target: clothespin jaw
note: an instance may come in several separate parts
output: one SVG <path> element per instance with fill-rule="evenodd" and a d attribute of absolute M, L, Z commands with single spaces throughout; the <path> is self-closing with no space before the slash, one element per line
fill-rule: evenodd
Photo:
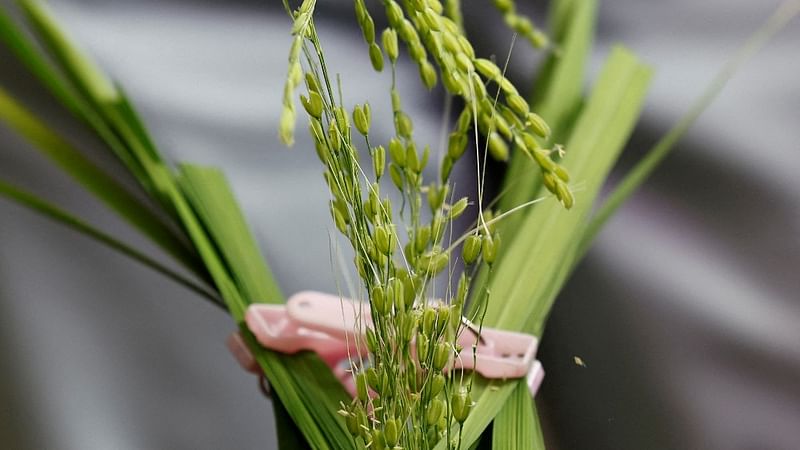
<path fill-rule="evenodd" d="M 296 294 L 290 298 L 286 305 L 277 305 L 255 304 L 250 306 L 244 317 L 249 329 L 261 331 L 255 335 L 261 345 L 279 352 L 290 354 L 305 350 L 314 351 L 331 366 L 350 355 L 366 354 L 366 346 L 363 339 L 357 339 L 355 319 L 365 313 L 369 316 L 369 307 L 357 309 L 358 305 L 353 301 L 340 302 L 338 297 L 307 291 Z"/>
<path fill-rule="evenodd" d="M 484 328 L 480 333 L 470 325 L 465 328 L 458 338 L 458 342 L 464 349 L 456 362 L 457 368 L 474 370 L 486 378 L 495 379 L 520 378 L 526 375 L 535 360 L 535 356 L 539 341 L 533 336 L 488 328 Z"/>
<path fill-rule="evenodd" d="M 529 371 L 526 376 L 526 381 L 530 392 L 532 397 L 535 396 L 543 380 L 545 373 L 542 365 L 540 361 L 535 360 Z"/>
<path fill-rule="evenodd" d="M 311 291 L 305 291 L 294 295 L 283 305 L 254 304 L 248 308 L 245 319 L 249 328 L 255 335 L 260 344 L 275 351 L 291 354 L 301 351 L 314 351 L 331 367 L 337 377 L 351 394 L 355 395 L 355 387 L 349 361 L 368 358 L 364 331 L 373 325 L 369 304 Z M 509 379 L 526 377 L 531 395 L 535 395 L 544 375 L 541 364 L 535 358 L 538 342 L 536 337 L 520 333 L 484 328 L 479 331 L 475 326 L 464 319 L 464 326 L 457 340 L 463 350 L 451 363 L 449 369 L 473 370 L 488 379 Z M 232 336 L 227 345 L 245 369 L 252 371 L 258 367 L 240 337 Z"/>

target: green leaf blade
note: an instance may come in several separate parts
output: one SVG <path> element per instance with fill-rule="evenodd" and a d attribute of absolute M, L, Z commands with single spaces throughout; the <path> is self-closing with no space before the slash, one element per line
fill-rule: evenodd
<path fill-rule="evenodd" d="M 336 413 L 340 401 L 347 401 L 348 397 L 340 383 L 320 358 L 313 354 L 283 355 L 267 350 L 258 344 L 243 322 L 244 314 L 248 305 L 256 302 L 279 303 L 284 301 L 278 285 L 264 260 L 227 183 L 219 169 L 186 164 L 181 166 L 178 182 L 202 225 L 194 227 L 196 233 L 207 231 L 207 235 L 197 236 L 199 247 L 215 277 L 224 286 L 223 295 L 228 302 L 229 309 L 264 372 L 285 408 L 313 448 L 352 448 L 352 441 L 342 420 Z"/>
<path fill-rule="evenodd" d="M 558 272 L 561 261 L 569 260 L 577 243 L 573 234 L 583 226 L 583 221 L 590 210 L 606 175 L 615 161 L 636 122 L 651 74 L 649 68 L 642 66 L 631 53 L 617 46 L 613 51 L 568 143 L 571 150 L 562 161 L 576 180 L 580 180 L 582 188 L 578 193 L 576 204 L 571 210 L 565 210 L 553 200 L 540 205 L 526 215 L 523 228 L 537 231 L 533 233 L 518 233 L 505 249 L 506 256 L 499 263 L 489 285 L 493 297 L 504 300 L 489 304 L 484 324 L 524 332 L 527 319 L 534 314 L 550 308 L 546 305 L 538 305 L 540 289 Z M 549 261 L 546 265 L 539 264 L 539 261 Z M 530 255 L 536 255 L 535 261 Z"/>
<path fill-rule="evenodd" d="M 84 220 L 64 210 L 29 192 L 23 190 L 13 185 L 0 180 L 0 195 L 5 198 L 55 221 L 84 235 L 144 265 L 191 290 L 209 300 L 217 306 L 222 306 L 219 299 L 205 287 L 165 266 L 136 249 L 116 238 L 94 227 Z"/>
<path fill-rule="evenodd" d="M 98 103 L 114 102 L 120 98 L 120 94 L 113 82 L 95 65 L 93 61 L 71 44 L 70 39 L 58 24 L 54 16 L 45 3 L 38 0 L 19 0 L 19 4 L 25 13 L 29 21 L 43 39 L 44 43 L 52 52 L 59 64 L 66 69 L 67 74 L 82 93 Z"/>
<path fill-rule="evenodd" d="M 185 244 L 181 236 L 177 235 L 147 206 L 104 171 L 90 161 L 86 157 L 27 110 L 4 90 L 0 87 L 0 120 L 6 123 L 33 144 L 44 155 L 81 185 L 137 229 L 188 268 L 197 269 L 197 260 L 195 255 Z"/>
<path fill-rule="evenodd" d="M 650 69 L 640 63 L 635 56 L 620 47 L 616 47 L 610 55 L 586 105 L 582 110 L 568 142 L 570 150 L 562 161 L 575 180 L 579 180 L 583 186 L 572 209 L 567 211 L 553 199 L 537 206 L 526 214 L 519 230 L 534 230 L 505 237 L 509 244 L 504 244 L 504 256 L 496 263 L 487 285 L 491 295 L 483 325 L 540 335 L 545 319 L 554 300 L 553 292 L 558 292 L 569 274 L 578 244 L 574 236 L 579 235 L 604 179 L 624 145 L 638 117 L 651 73 Z M 494 390 L 484 390 L 477 399 L 475 408 L 465 424 L 465 430 L 476 439 L 494 416 L 498 414 L 518 383 L 525 384 L 520 379 Z M 500 427 L 510 427 L 514 424 L 501 423 Z M 470 445 L 475 440 L 465 440 L 465 445 Z"/>
<path fill-rule="evenodd" d="M 218 169 L 189 164 L 185 164 L 180 167 L 179 184 L 187 196 L 215 242 L 229 269 L 249 302 L 282 303 L 284 298 L 272 273 L 261 254 L 251 232 L 222 172 Z"/>
<path fill-rule="evenodd" d="M 535 412 L 535 407 L 526 383 L 522 382 L 516 382 L 511 394 L 496 417 L 493 434 L 493 449 L 519 449 L 544 448 L 543 436 Z"/>

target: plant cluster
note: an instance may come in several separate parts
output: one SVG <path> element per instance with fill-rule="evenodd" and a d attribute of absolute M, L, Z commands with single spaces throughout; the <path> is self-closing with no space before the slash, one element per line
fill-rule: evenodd
<path fill-rule="evenodd" d="M 437 0 L 384 1 L 389 27 L 382 31 L 379 46 L 374 22 L 363 0 L 355 0 L 355 11 L 374 70 L 384 70 L 384 52 L 390 64 L 392 80 L 390 94 L 395 134 L 384 146 L 370 140 L 371 110 L 369 103 L 355 105 L 351 112 L 342 104 L 340 88 L 329 72 L 313 16 L 315 0 L 305 0 L 296 12 L 289 10 L 294 22 L 280 133 L 286 143 L 293 142 L 295 89 L 304 82 L 306 91 L 299 99 L 310 121 L 309 129 L 331 194 L 330 211 L 335 227 L 348 239 L 355 253 L 354 263 L 371 307 L 370 327 L 363 326 L 370 355 L 367 362 L 355 357 L 351 363 L 359 396 L 339 410 L 352 436 L 371 448 L 430 448 L 444 437 L 454 449 L 460 447 L 458 436 L 451 436 L 451 425 L 464 423 L 472 406 L 470 379 L 448 370 L 455 358 L 463 357 L 456 338 L 463 332 L 480 334 L 480 317 L 473 317 L 477 325 L 463 317 L 474 266 L 481 261 L 490 266 L 496 258 L 500 241 L 491 212 L 482 209 L 482 191 L 479 195 L 478 225 L 466 235 L 453 241 L 452 222 L 468 209 L 468 198 L 452 199 L 450 177 L 454 165 L 463 156 L 472 137 L 478 149 L 479 135 L 485 138 L 487 152 L 497 160 L 508 160 L 510 145 L 526 154 L 540 167 L 547 187 L 567 208 L 573 204 L 567 173 L 538 142 L 550 136 L 549 126 L 529 106 L 494 61 L 477 57 L 459 22 L 458 5 L 446 8 Z M 401 41 L 418 68 L 422 84 L 432 90 L 440 78 L 447 93 L 461 99 L 464 105 L 443 151 L 437 180 L 426 184 L 422 175 L 431 157 L 430 145 L 420 146 L 413 137 L 413 119 L 404 111 L 395 81 Z M 436 300 L 432 280 L 443 272 L 453 275 L 453 254 L 462 240 L 461 257 L 468 270 Z M 506 15 L 507 21 L 539 46 L 546 41 L 527 19 L 515 14 L 512 2 L 500 1 L 495 4 Z M 387 174 L 403 198 L 397 225 L 391 200 L 382 194 L 380 180 Z M 371 162 L 361 164 L 359 147 L 368 150 Z"/>
<path fill-rule="evenodd" d="M 296 12 L 284 3 L 295 25 L 279 133 L 287 144 L 293 140 L 296 88 L 306 85 L 302 102 L 331 193 L 331 213 L 336 226 L 351 243 L 364 292 L 371 306 L 364 346 L 372 352 L 369 358 L 352 357 L 357 397 L 351 400 L 322 360 L 310 352 L 287 356 L 261 347 L 243 322 L 244 312 L 254 301 L 281 302 L 283 297 L 222 173 L 218 169 L 188 164 L 173 165 L 161 153 L 123 90 L 72 43 L 42 0 L 17 0 L 22 16 L 0 8 L 0 41 L 17 62 L 104 146 L 139 183 L 137 188 L 119 181 L 118 174 L 103 168 L 24 105 L 20 99 L 0 85 L 0 122 L 28 140 L 44 156 L 185 269 L 179 272 L 74 214 L 14 184 L 0 179 L 0 196 L 58 222 L 166 276 L 228 311 L 271 385 L 280 448 L 435 448 L 544 449 L 544 440 L 525 380 L 491 380 L 450 370 L 452 360 L 464 356 L 456 338 L 461 332 L 479 336 L 483 325 L 540 336 L 553 301 L 603 225 L 653 171 L 742 63 L 800 12 L 797 0 L 788 0 L 741 49 L 675 127 L 624 176 L 605 201 L 599 201 L 601 188 L 640 114 L 651 70 L 622 46 L 612 49 L 590 93 L 584 92 L 585 70 L 592 45 L 597 5 L 595 0 L 553 0 L 550 12 L 550 41 L 517 11 L 512 0 L 493 0 L 508 25 L 535 46 L 551 50 L 537 75 L 535 98 L 529 107 L 495 62 L 477 57 L 463 31 L 459 0 L 381 0 L 390 26 L 379 35 L 363 0 L 355 0 L 356 15 L 374 69 L 381 71 L 388 56 L 393 79 L 402 41 L 427 88 L 441 81 L 446 91 L 463 105 L 442 155 L 436 180 L 422 180 L 432 150 L 414 141 L 412 119 L 405 113 L 393 82 L 390 94 L 396 133 L 384 144 L 370 137 L 371 110 L 368 103 L 346 108 L 328 70 L 313 19 L 315 0 L 305 0 Z M 453 199 L 449 173 L 472 141 L 485 154 L 504 160 L 514 148 L 495 215 L 484 209 L 482 188 L 478 193 L 476 225 L 466 235 L 453 239 L 452 221 L 469 207 L 468 199 Z M 388 176 L 403 198 L 399 208 L 382 195 L 382 179 Z M 581 184 L 580 202 L 573 202 L 565 169 Z M 435 295 L 433 277 L 451 276 L 446 291 Z M 467 269 L 463 275 L 452 277 L 459 255 Z M 559 199 L 528 208 L 548 192 Z M 570 151 L 566 155 L 555 142 L 565 142 Z M 361 164 L 361 154 L 369 153 L 369 163 Z M 478 154 L 478 185 L 483 177 Z"/>

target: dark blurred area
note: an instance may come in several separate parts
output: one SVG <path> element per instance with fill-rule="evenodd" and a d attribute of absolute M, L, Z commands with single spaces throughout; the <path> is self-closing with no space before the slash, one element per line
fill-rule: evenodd
<path fill-rule="evenodd" d="M 800 76 L 800 23 L 796 19 L 738 74 L 656 174 L 607 227 L 556 303 L 540 351 L 547 374 L 539 400 L 551 447 L 562 449 L 796 449 L 800 447 Z M 5 200 L 0 200 L 0 449 L 169 449 L 275 448 L 272 410 L 251 376 L 241 371 L 223 345 L 234 326 L 230 319 L 189 292 L 109 250 Z M 295 150 L 283 149 L 276 134 L 291 26 L 277 1 L 119 1 L 55 0 L 50 2 L 62 24 L 127 90 L 162 150 L 174 159 L 223 166 L 286 294 L 307 288 L 335 292 L 341 267 L 332 263 L 326 190 L 309 139 L 300 135 Z M 733 52 L 779 5 L 776 0 L 649 1 L 609 0 L 600 5 L 598 37 L 590 71 L 595 75 L 613 42 L 628 45 L 657 69 L 644 117 L 617 169 L 627 169 L 679 118 Z M 152 254 L 156 250 L 10 131 L 0 125 L 0 178 L 26 187 Z M 348 0 L 320 1 L 318 18 L 332 71 L 341 73 L 346 103 L 372 101 L 376 137 L 383 142 L 391 134 L 387 96 L 388 76 L 374 77 Z M 4 50 L 0 50 L 0 82 L 108 168 L 116 164 L 93 138 L 63 111 Z M 400 66 L 401 90 L 419 142 L 439 143 L 442 99 L 421 89 L 414 66 Z M 464 2 L 469 31 L 478 38 L 481 51 L 505 55 L 512 37 L 488 2 Z M 509 72 L 520 84 L 529 81 L 538 55 L 518 42 Z M 520 3 L 521 8 L 543 23 L 545 7 Z M 462 164 L 461 189 L 470 190 L 468 164 Z"/>

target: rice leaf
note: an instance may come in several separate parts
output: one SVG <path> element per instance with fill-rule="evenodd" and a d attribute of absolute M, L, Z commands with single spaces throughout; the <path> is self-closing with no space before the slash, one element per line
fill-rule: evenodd
<path fill-rule="evenodd" d="M 279 397 L 274 397 L 272 400 L 275 413 L 275 417 L 276 421 L 275 425 L 279 449 L 293 449 L 306 450 L 310 448 L 304 439 L 301 432 L 292 420 Z"/>
<path fill-rule="evenodd" d="M 148 179 L 143 172 L 141 165 L 134 159 L 112 131 L 85 99 L 78 94 L 75 89 L 64 77 L 47 59 L 43 57 L 40 49 L 32 43 L 3 10 L 0 10 L 0 39 L 15 55 L 19 60 L 50 92 L 62 105 L 76 117 L 91 126 L 102 140 L 108 143 L 117 156 L 134 176 L 148 191 L 152 190 Z"/>
<path fill-rule="evenodd" d="M 0 9 L 0 39 L 20 60 L 62 103 L 69 110 L 76 112 L 80 111 L 79 100 L 75 93 L 68 87 L 60 73 L 56 71 L 48 61 L 42 57 L 39 50 L 17 26 L 4 10 Z"/>
<path fill-rule="evenodd" d="M 200 237 L 198 245 L 213 274 L 227 288 L 223 293 L 232 315 L 278 396 L 295 423 L 313 448 L 352 448 L 352 440 L 341 419 L 336 413 L 340 401 L 347 401 L 348 397 L 338 380 L 334 378 L 327 366 L 315 354 L 307 353 L 291 356 L 269 351 L 258 344 L 243 322 L 244 311 L 249 303 L 256 302 L 281 303 L 283 297 L 251 234 L 223 175 L 218 169 L 186 164 L 181 166 L 179 183 L 211 238 Z"/>
<path fill-rule="evenodd" d="M 146 190 L 158 200 L 168 213 L 172 213 L 190 237 L 215 285 L 223 297 L 232 316 L 241 324 L 244 310 L 251 299 L 281 301 L 281 296 L 260 256 L 254 242 L 239 242 L 235 250 L 216 240 L 213 234 L 226 239 L 232 236 L 251 236 L 247 230 L 242 234 L 226 233 L 229 223 L 204 224 L 195 211 L 205 211 L 204 219 L 216 217 L 217 213 L 228 214 L 218 203 L 206 201 L 218 194 L 215 188 L 187 186 L 185 174 L 177 181 L 163 161 L 123 92 L 71 44 L 42 3 L 34 0 L 21 2 L 29 20 L 50 52 L 68 76 L 70 83 L 61 82 L 57 73 L 44 63 L 42 59 L 21 33 L 5 33 L 6 41 L 16 45 L 18 56 L 58 99 L 89 124 L 137 177 Z M 284 356 L 263 349 L 242 329 L 274 389 L 310 444 L 317 448 L 348 448 L 353 445 L 335 411 L 339 400 L 346 398 L 341 385 L 319 359 L 312 355 Z M 231 207 L 238 213 L 232 196 L 228 195 L 223 206 Z M 230 272 L 231 260 L 234 266 L 246 273 Z M 252 276 L 260 271 L 263 277 Z M 214 205 L 209 211 L 204 208 L 209 205 Z M 216 231 L 209 236 L 211 226 Z M 242 219 L 235 227 L 245 224 Z M 245 288 L 253 297 L 244 294 Z M 223 197 L 228 193 L 226 184 Z M 186 195 L 191 196 L 191 205 Z"/>
<path fill-rule="evenodd" d="M 565 139 L 583 102 L 583 86 L 587 61 L 592 48 L 596 23 L 597 1 L 558 0 L 552 3 L 549 20 L 553 40 L 556 44 L 556 50 L 548 57 L 538 75 L 531 98 L 531 104 L 552 127 L 552 136 L 547 145 Z M 529 448 L 532 443 L 537 448 L 544 448 L 538 416 L 519 402 L 507 401 L 494 421 L 493 448 L 499 449 L 514 448 Z M 541 174 L 535 164 L 519 152 L 515 153 L 504 180 L 499 206 L 501 211 L 507 211 L 534 198 L 541 192 L 542 186 Z M 503 235 L 513 235 L 518 232 L 527 212 L 508 217 L 499 227 Z M 518 383 L 514 395 L 522 392 L 529 398 L 523 383 Z M 505 442 L 509 437 L 526 436 L 533 433 L 537 439 L 518 438 L 510 442 Z M 489 274 L 484 269 L 481 273 L 483 281 Z M 513 420 L 524 416 L 525 420 Z M 503 251 L 498 258 L 504 258 Z"/>
<path fill-rule="evenodd" d="M 35 195 L 6 182 L 0 180 L 0 195 L 20 205 L 62 224 L 150 268 L 202 296 L 218 306 L 223 306 L 220 299 L 206 287 L 186 277 L 153 259 L 136 249 L 114 237 L 94 227 L 83 220 Z"/>
<path fill-rule="evenodd" d="M 599 211 L 587 225 L 579 245 L 573 253 L 567 256 L 555 274 L 547 283 L 540 297 L 545 305 L 550 305 L 561 289 L 565 280 L 586 251 L 604 223 L 650 174 L 690 126 L 718 94 L 724 85 L 741 66 L 745 62 L 776 33 L 781 29 L 794 17 L 800 13 L 800 1 L 788 1 L 783 3 L 759 30 L 752 36 L 729 62 L 725 65 L 706 90 L 685 115 L 626 176 Z M 525 426 L 503 424 L 507 417 L 500 413 L 494 427 L 506 430 L 500 435 L 515 436 L 525 432 Z M 541 313 L 533 315 L 526 328 L 540 333 L 543 328 L 548 306 Z M 511 409 L 510 416 L 515 416 L 524 413 L 524 407 L 510 407 L 510 400 L 502 410 Z M 495 448 L 512 448 L 504 442 L 497 442 Z M 518 448 L 529 448 L 523 442 Z M 525 383 L 518 383 L 518 390 L 523 387 Z"/>
<path fill-rule="evenodd" d="M 85 96 L 99 102 L 116 101 L 119 97 L 119 92 L 114 85 L 94 63 L 91 59 L 71 45 L 68 38 L 58 25 L 56 19 L 45 3 L 37 0 L 18 0 L 18 3 L 22 8 L 30 22 L 43 40 L 45 45 L 52 50 L 55 57 L 62 66 L 69 68 L 67 75 L 71 80 Z"/>
<path fill-rule="evenodd" d="M 580 180 L 583 188 L 576 197 L 576 205 L 570 210 L 566 210 L 554 200 L 541 204 L 527 213 L 518 233 L 503 238 L 511 241 L 504 248 L 505 256 L 497 262 L 488 283 L 491 299 L 488 304 L 484 325 L 539 335 L 554 297 L 550 296 L 554 279 L 559 290 L 565 279 L 578 243 L 575 237 L 582 226 L 602 183 L 626 141 L 638 116 L 651 72 L 628 51 L 615 46 L 586 105 L 582 110 L 568 143 L 570 150 L 562 161 L 575 180 Z M 475 408 L 464 424 L 464 443 L 471 444 L 486 427 L 518 385 L 525 386 L 525 380 L 514 380 L 483 390 L 477 398 Z"/>
<path fill-rule="evenodd" d="M 200 171 L 184 174 L 179 180 L 184 191 L 192 191 L 187 196 L 195 202 L 192 206 L 182 192 L 177 190 L 169 190 L 168 193 L 184 226 L 199 252 L 225 302 L 230 313 L 239 326 L 242 334 L 271 384 L 274 391 L 278 396 L 293 420 L 303 432 L 305 438 L 315 448 L 329 448 L 327 442 L 336 442 L 341 436 L 327 436 L 315 419 L 314 411 L 307 406 L 314 403 L 305 398 L 302 391 L 304 379 L 312 375 L 323 376 L 330 373 L 319 360 L 318 366 L 311 370 L 303 366 L 302 358 L 314 359 L 307 356 L 289 357 L 266 350 L 258 344 L 243 322 L 244 312 L 248 302 L 236 285 L 223 258 L 218 251 L 218 247 L 207 232 L 207 227 L 220 226 L 217 222 L 202 223 L 195 210 L 204 212 L 207 219 L 211 218 L 208 212 L 213 211 L 222 214 L 241 214 L 235 204 L 216 205 L 212 200 L 217 197 L 205 198 L 202 189 L 196 189 L 194 184 L 223 181 L 218 177 L 204 179 Z M 217 186 L 222 189 L 229 189 L 225 186 Z"/>
<path fill-rule="evenodd" d="M 32 143 L 43 154 L 104 203 L 163 249 L 188 268 L 196 268 L 196 257 L 188 248 L 181 244 L 182 240 L 151 211 L 150 207 L 138 199 L 109 175 L 86 158 L 77 150 L 28 111 L 4 90 L 0 86 L 0 119 Z"/>
<path fill-rule="evenodd" d="M 21 0 L 20 3 L 31 26 L 61 70 L 57 71 L 44 61 L 38 48 L 29 42 L 19 30 L 14 31 L 6 42 L 29 69 L 54 95 L 57 99 L 94 130 L 109 146 L 136 178 L 146 191 L 162 203 L 167 213 L 176 218 L 174 208 L 167 200 L 169 187 L 165 187 L 163 160 L 120 87 L 108 77 L 76 46 L 68 38 L 44 3 L 37 0 Z M 6 20 L 13 28 L 13 22 Z"/>
<path fill-rule="evenodd" d="M 280 303 L 284 301 L 283 296 L 252 235 L 222 173 L 219 169 L 189 164 L 182 164 L 179 169 L 179 183 L 215 243 L 236 283 L 241 289 L 248 302 Z"/>
<path fill-rule="evenodd" d="M 567 144 L 570 150 L 562 161 L 575 180 L 580 180 L 582 188 L 577 194 L 576 206 L 567 211 L 554 202 L 543 203 L 526 215 L 523 229 L 532 231 L 527 233 L 517 233 L 505 251 L 507 259 L 500 261 L 490 282 L 491 295 L 503 301 L 490 302 L 485 320 L 487 325 L 513 330 L 525 330 L 526 318 L 543 315 L 550 306 L 529 301 L 532 297 L 537 300 L 539 289 L 558 272 L 560 263 L 577 246 L 576 231 L 580 229 L 606 176 L 628 138 L 637 118 L 651 73 L 650 69 L 640 64 L 634 55 L 620 47 L 615 47 L 586 106 L 583 111 Z M 537 255 L 535 260 L 529 255 Z"/>
<path fill-rule="evenodd" d="M 109 126 L 117 132 L 129 151 L 142 166 L 151 178 L 163 160 L 130 104 L 120 88 L 87 56 L 69 39 L 66 32 L 58 25 L 57 21 L 45 3 L 39 0 L 18 0 L 29 22 L 59 66 L 80 94 L 83 100 L 90 104 Z"/>
<path fill-rule="evenodd" d="M 625 144 L 638 118 L 651 73 L 649 69 L 638 64 L 632 55 L 616 50 L 610 59 L 623 62 L 629 68 L 614 73 L 606 79 L 617 86 L 617 90 L 613 87 L 592 97 L 578 122 L 570 144 L 574 154 L 566 156 L 563 161 L 576 179 L 584 180 L 583 201 L 571 211 L 551 211 L 556 216 L 546 217 L 547 206 L 531 213 L 530 224 L 543 234 L 535 245 L 543 251 L 532 253 L 551 263 L 541 278 L 535 275 L 528 280 L 532 284 L 518 283 L 515 289 L 526 289 L 536 285 L 540 289 L 531 294 L 537 301 L 530 305 L 527 323 L 517 320 L 506 313 L 498 320 L 503 327 L 513 327 L 522 326 L 523 331 L 541 335 L 546 318 L 557 294 L 570 273 L 575 260 L 576 238 L 580 232 L 606 176 Z M 525 292 L 516 291 L 520 294 L 508 294 L 513 298 L 519 295 L 520 301 L 524 301 Z M 518 390 L 525 387 L 524 381 L 518 381 Z M 527 265 L 527 270 L 536 270 L 532 265 Z M 615 105 L 614 109 L 608 109 L 608 105 Z M 603 83 L 602 75 L 598 87 Z M 537 213 L 542 215 L 537 221 Z M 518 448 L 531 448 L 526 445 Z M 502 448 L 516 448 L 509 446 Z"/>
<path fill-rule="evenodd" d="M 115 103 L 123 121 L 128 124 L 137 140 L 148 150 L 148 154 L 156 161 L 162 162 L 163 159 L 156 147 L 150 135 L 146 129 L 141 119 L 135 110 L 129 99 L 121 86 L 117 85 L 117 89 L 120 93 L 119 100 Z"/>
<path fill-rule="evenodd" d="M 530 449 L 532 445 L 536 448 L 544 448 L 543 436 L 535 412 L 534 403 L 525 383 L 516 383 L 516 386 L 494 421 L 493 440 L 493 449 L 510 449 L 514 448 L 525 449 Z"/>

